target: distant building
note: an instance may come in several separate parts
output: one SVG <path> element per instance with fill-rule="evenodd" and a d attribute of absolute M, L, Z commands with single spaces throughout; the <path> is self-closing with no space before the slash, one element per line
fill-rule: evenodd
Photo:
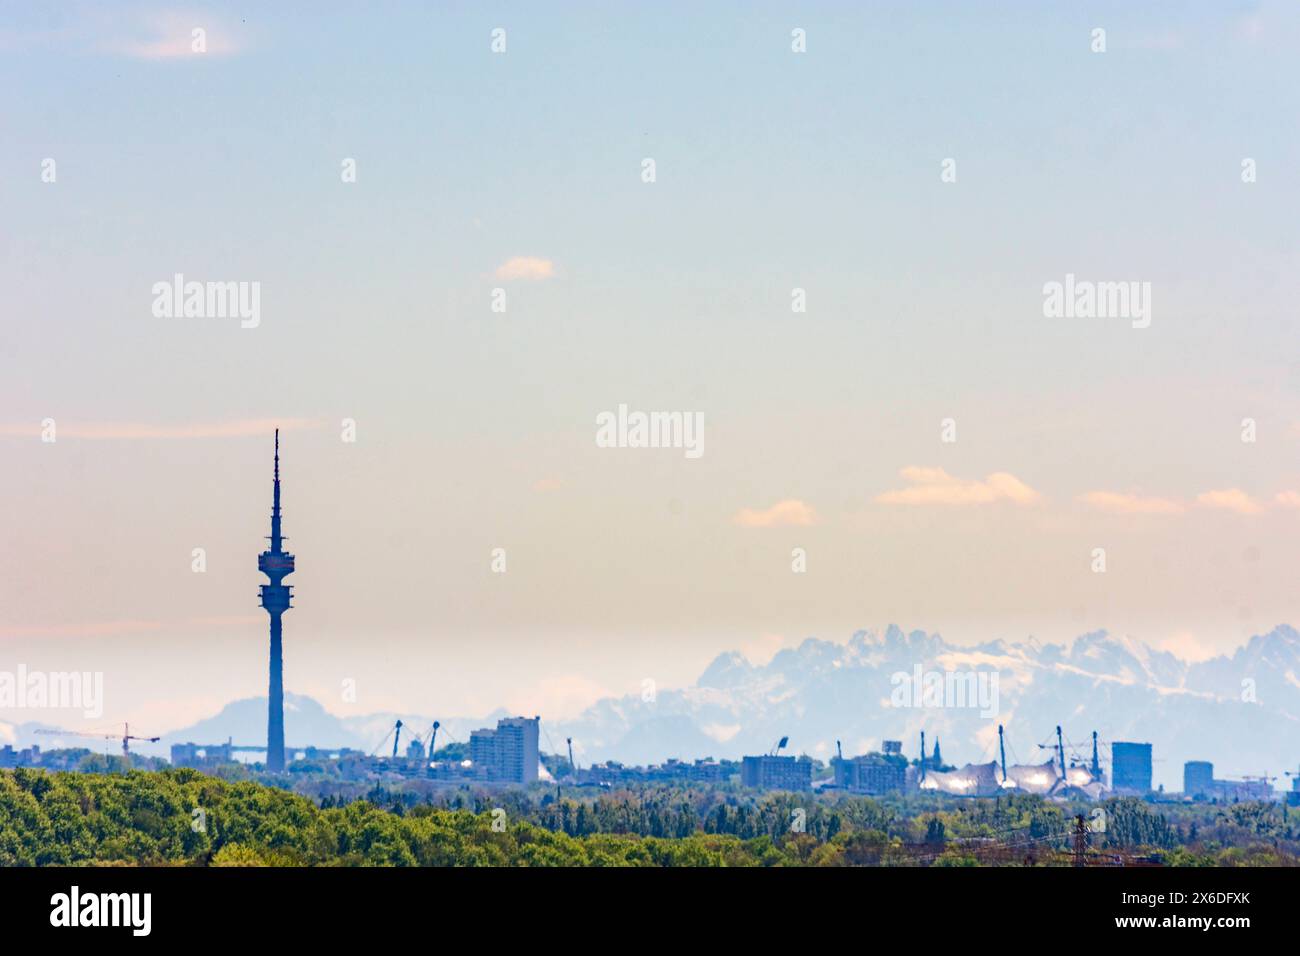
<path fill-rule="evenodd" d="M 615 761 L 594 764 L 578 770 L 576 778 L 581 785 L 608 787 L 652 783 L 700 783 L 721 784 L 727 782 L 736 769 L 735 761 L 719 761 L 709 758 L 696 759 L 693 763 L 670 757 L 663 765 L 627 766 Z"/>
<path fill-rule="evenodd" d="M 1184 794 L 1189 797 L 1211 797 L 1214 789 L 1213 764 L 1207 761 L 1187 761 L 1184 767 Z"/>
<path fill-rule="evenodd" d="M 189 742 L 181 744 L 173 744 L 170 749 L 171 764 L 176 767 L 188 767 L 198 769 L 211 769 L 222 764 L 234 762 L 232 743 L 202 745 Z"/>
<path fill-rule="evenodd" d="M 872 753 L 847 759 L 837 759 L 834 764 L 836 786 L 847 791 L 869 795 L 879 795 L 892 792 L 900 792 L 906 789 L 908 762 L 901 754 L 901 743 L 896 741 L 886 741 L 885 746 L 898 745 L 898 750 L 887 750 L 883 753 Z"/>
<path fill-rule="evenodd" d="M 470 758 L 476 776 L 491 782 L 527 784 L 538 781 L 538 741 L 540 718 L 515 717 L 500 719 L 495 729 L 481 729 L 472 732 L 470 738 Z"/>
<path fill-rule="evenodd" d="M 0 767 L 12 768 L 17 767 L 29 767 L 41 765 L 42 761 L 40 747 L 36 745 L 16 751 L 8 744 L 0 752 Z"/>
<path fill-rule="evenodd" d="M 811 789 L 812 766 L 811 759 L 788 756 L 764 756 L 745 756 L 742 761 L 741 770 L 741 782 L 743 786 L 764 789 L 799 791 Z"/>
<path fill-rule="evenodd" d="M 1263 779 L 1253 780 L 1215 780 L 1214 796 L 1224 802 L 1251 801 L 1273 801 L 1274 793 L 1271 783 Z"/>
<path fill-rule="evenodd" d="M 1151 792 L 1152 774 L 1152 747 L 1151 743 L 1115 742 L 1112 746 L 1112 790 L 1119 794 L 1144 795 Z"/>
<path fill-rule="evenodd" d="M 17 751 L 10 745 L 4 745 L 0 750 L 0 768 L 24 768 L 39 767 L 49 770 L 74 771 L 85 757 L 91 752 L 84 748 L 59 749 L 42 752 L 39 746 L 35 745 Z"/>
<path fill-rule="evenodd" d="M 1184 793 L 1185 797 L 1227 802 L 1263 800 L 1270 801 L 1274 799 L 1274 793 L 1270 782 L 1263 779 L 1239 780 L 1222 780 L 1214 778 L 1213 764 L 1207 761 L 1188 761 L 1184 769 Z"/>
<path fill-rule="evenodd" d="M 728 765 L 709 758 L 695 760 L 688 770 L 689 779 L 703 782 L 720 783 L 725 782 L 732 771 Z"/>

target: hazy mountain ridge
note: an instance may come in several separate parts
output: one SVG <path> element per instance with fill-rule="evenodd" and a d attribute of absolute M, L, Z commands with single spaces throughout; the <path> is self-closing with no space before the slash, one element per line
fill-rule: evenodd
<path fill-rule="evenodd" d="M 315 746 L 326 749 L 349 748 L 367 753 L 374 751 L 400 718 L 403 722 L 400 749 L 402 753 L 414 735 L 427 740 L 433 718 L 412 714 L 381 713 L 343 717 L 330 713 L 312 697 L 285 693 L 286 745 L 292 747 Z M 213 716 L 162 736 L 158 743 L 132 742 L 132 752 L 165 757 L 175 743 L 218 744 L 230 740 L 237 745 L 264 745 L 267 731 L 267 697 L 254 697 L 231 701 Z M 11 742 L 17 748 L 35 744 L 47 750 L 59 747 L 85 747 L 96 752 L 120 753 L 120 740 L 34 734 L 37 729 L 55 729 L 61 725 L 50 721 L 33 721 L 12 726 L 7 736 L 0 722 L 0 744 Z M 471 730 L 493 725 L 508 713 L 500 709 L 484 718 L 439 718 L 438 747 L 454 740 L 467 741 Z M 391 737 L 384 744 L 385 752 L 391 752 Z M 256 753 L 244 755 L 250 759 L 262 759 Z"/>

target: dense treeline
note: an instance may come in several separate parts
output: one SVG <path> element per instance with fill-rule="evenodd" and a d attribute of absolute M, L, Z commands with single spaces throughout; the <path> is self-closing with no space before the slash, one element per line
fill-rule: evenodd
<path fill-rule="evenodd" d="M 16 770 L 0 772 L 0 865 L 106 864 L 289 865 L 503 866 L 604 865 L 692 866 L 747 865 L 773 861 L 771 842 L 702 835 L 680 840 L 594 835 L 581 840 L 528 823 L 462 810 L 440 810 L 424 806 L 400 816 L 363 801 L 322 809 L 303 797 L 250 782 L 230 783 L 189 770 L 105 775 Z"/>
<path fill-rule="evenodd" d="M 544 788 L 487 793 L 456 791 L 431 795 L 375 788 L 361 800 L 326 798 L 320 801 L 250 781 L 229 781 L 188 770 L 102 774 L 0 771 L 0 865 L 100 864 L 195 865 L 553 865 L 648 866 L 1061 864 L 1069 861 L 1075 808 L 1029 796 L 1009 795 L 990 800 L 935 800 L 924 795 L 880 801 L 861 797 L 776 794 L 757 796 L 736 791 L 664 787 L 595 795 Z M 1184 864 L 1296 863 L 1300 814 L 1271 804 L 1171 808 L 1172 817 L 1136 799 L 1108 801 L 1106 833 L 1091 836 L 1091 850 L 1102 863 L 1110 851 L 1140 852 L 1155 861 Z"/>

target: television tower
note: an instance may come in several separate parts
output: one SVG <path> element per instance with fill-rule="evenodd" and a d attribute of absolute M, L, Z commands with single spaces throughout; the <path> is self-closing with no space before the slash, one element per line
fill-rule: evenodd
<path fill-rule="evenodd" d="M 283 579 L 295 570 L 294 556 L 282 548 L 278 438 L 276 428 L 273 491 L 273 509 L 271 519 L 270 549 L 261 553 L 258 560 L 259 571 L 266 574 L 271 583 L 260 587 L 261 606 L 267 610 L 270 617 L 270 664 L 268 706 L 268 731 L 266 769 L 271 772 L 281 772 L 285 769 L 283 705 L 282 613 L 291 607 L 292 588 L 282 584 Z"/>

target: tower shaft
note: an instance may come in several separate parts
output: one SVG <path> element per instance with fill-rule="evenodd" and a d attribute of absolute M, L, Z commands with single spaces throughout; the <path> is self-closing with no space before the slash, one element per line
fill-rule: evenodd
<path fill-rule="evenodd" d="M 272 614 L 270 620 L 270 642 L 268 708 L 267 770 L 271 772 L 282 772 L 285 766 L 283 714 L 282 618 L 280 614 Z"/>

